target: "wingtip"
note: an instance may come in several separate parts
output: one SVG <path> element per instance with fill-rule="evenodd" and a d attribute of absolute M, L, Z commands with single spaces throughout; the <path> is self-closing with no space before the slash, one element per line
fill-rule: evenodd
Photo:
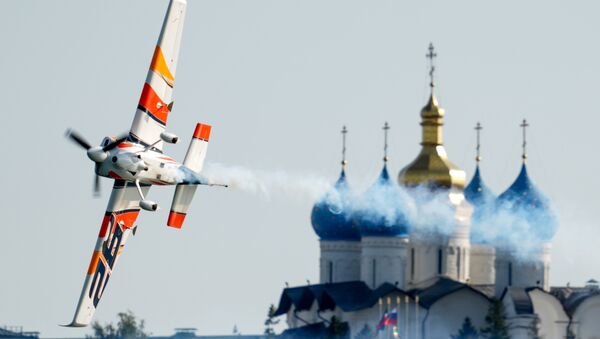
<path fill-rule="evenodd" d="M 73 322 L 69 324 L 59 324 L 59 326 L 63 327 L 78 328 L 85 327 L 88 325 L 86 324 L 82 324 L 74 322 Z"/>

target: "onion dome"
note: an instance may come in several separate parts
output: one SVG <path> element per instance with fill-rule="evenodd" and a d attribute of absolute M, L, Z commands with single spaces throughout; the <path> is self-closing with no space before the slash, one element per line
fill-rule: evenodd
<path fill-rule="evenodd" d="M 428 58 L 432 61 L 430 74 L 431 78 L 431 93 L 428 101 L 421 111 L 422 140 L 421 144 L 422 148 L 419 154 L 415 160 L 399 172 L 398 179 L 399 183 L 406 186 L 415 186 L 424 185 L 436 188 L 456 188 L 462 190 L 464 187 L 466 179 L 466 174 L 449 160 L 445 149 L 443 145 L 442 128 L 443 124 L 444 110 L 439 105 L 434 93 L 433 73 L 435 69 L 433 65 L 433 59 L 436 55 L 433 51 L 433 47 L 430 43 Z"/>
<path fill-rule="evenodd" d="M 352 222 L 349 205 L 350 189 L 346 179 L 345 171 L 343 169 L 339 178 L 333 188 L 317 201 L 312 210 L 311 217 L 312 227 L 321 240 L 360 240 L 360 235 L 357 229 Z"/>
<path fill-rule="evenodd" d="M 489 239 L 488 229 L 486 227 L 490 227 L 490 218 L 494 210 L 496 198 L 495 194 L 491 191 L 483 181 L 480 172 L 479 164 L 477 165 L 475 173 L 473 177 L 465 189 L 464 194 L 467 201 L 473 205 L 474 209 L 471 219 L 471 230 L 470 234 L 472 243 L 486 243 Z"/>
<path fill-rule="evenodd" d="M 477 208 L 489 203 L 493 203 L 496 198 L 492 191 L 488 187 L 483 181 L 481 176 L 480 171 L 479 165 L 477 165 L 476 170 L 469 184 L 465 187 L 464 192 L 465 197 L 475 208 L 477 211 Z"/>
<path fill-rule="evenodd" d="M 557 223 L 556 218 L 550 206 L 550 201 L 532 182 L 528 174 L 526 165 L 524 162 L 518 176 L 511 186 L 497 198 L 497 207 L 515 217 L 528 224 L 530 234 L 540 241 L 549 241 L 555 234 L 557 227 Z"/>
<path fill-rule="evenodd" d="M 405 211 L 410 201 L 407 196 L 397 184 L 391 180 L 385 164 L 380 174 L 375 183 L 358 199 L 353 218 L 354 224 L 357 226 L 361 236 L 398 237 L 403 237 L 408 235 L 409 229 L 409 223 Z"/>

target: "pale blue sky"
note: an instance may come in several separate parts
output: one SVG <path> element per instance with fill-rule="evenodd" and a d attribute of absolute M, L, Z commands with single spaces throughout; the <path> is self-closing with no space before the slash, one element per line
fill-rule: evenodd
<path fill-rule="evenodd" d="M 487 1 L 297 0 L 189 0 L 169 129 L 187 141 L 165 150 L 181 160 L 196 120 L 214 124 L 208 161 L 260 169 L 317 174 L 335 180 L 339 170 L 339 129 L 348 124 L 349 180 L 359 187 L 373 181 L 381 166 L 381 125 L 390 121 L 390 169 L 394 174 L 415 157 L 420 147 L 419 111 L 428 96 L 426 46 L 432 40 L 438 49 L 438 92 L 441 105 L 446 109 L 445 140 L 450 158 L 471 176 L 474 165 L 474 124 L 480 120 L 484 126 L 482 171 L 486 182 L 499 194 L 516 178 L 520 164 L 520 120 L 529 119 L 529 170 L 534 181 L 555 202 L 562 225 L 554 240 L 551 284 L 582 284 L 591 277 L 600 278 L 598 242 L 600 231 L 597 215 L 600 160 L 597 155 L 598 108 L 595 101 L 600 54 L 597 35 L 599 6 L 596 1 Z M 0 238 L 0 323 L 41 331 L 43 337 L 82 336 L 90 331 L 57 327 L 71 320 L 110 190 L 109 180 L 103 180 L 103 198 L 91 199 L 92 163 L 62 136 L 67 127 L 74 127 L 96 143 L 104 136 L 129 129 L 168 0 L 105 1 L 0 1 L 0 70 L 5 80 L 0 83 L 5 129 L 0 135 L 5 160 L 0 173 L 3 234 Z M 246 192 L 213 188 L 200 188 L 182 231 L 165 227 L 172 188 L 157 188 L 149 194 L 164 210 L 140 215 L 138 236 L 130 239 L 95 317 L 100 321 L 113 320 L 116 313 L 129 308 L 146 320 L 150 332 L 169 335 L 174 327 L 194 326 L 202 333 L 230 333 L 235 323 L 243 333 L 259 333 L 269 304 L 276 303 L 286 280 L 292 285 L 318 281 L 318 241 L 309 223 L 311 200 L 275 194 L 269 201 Z"/>

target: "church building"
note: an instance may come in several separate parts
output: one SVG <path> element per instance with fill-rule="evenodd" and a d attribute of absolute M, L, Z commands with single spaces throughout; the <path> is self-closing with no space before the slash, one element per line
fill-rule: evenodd
<path fill-rule="evenodd" d="M 340 175 L 331 191 L 317 201 L 312 210 L 311 222 L 320 244 L 320 284 L 284 288 L 276 312 L 277 317 L 285 315 L 288 327 L 283 337 L 313 337 L 336 322 L 346 330 L 350 338 L 356 338 L 363 334 L 372 333 L 371 337 L 425 339 L 452 338 L 468 320 L 477 330 L 487 327 L 485 317 L 493 307 L 500 305 L 511 338 L 600 338 L 600 290 L 596 281 L 591 279 L 584 287 L 551 287 L 549 281 L 551 242 L 557 227 L 557 221 L 550 208 L 549 201 L 531 180 L 526 162 L 526 135 L 527 121 L 523 120 L 523 152 L 520 171 L 513 184 L 497 197 L 485 184 L 480 168 L 479 139 L 481 124 L 477 124 L 477 151 L 475 172 L 468 184 L 465 172 L 450 161 L 443 144 L 443 125 L 445 114 L 435 95 L 433 59 L 436 55 L 431 44 L 427 55 L 431 62 L 430 96 L 420 112 L 422 134 L 421 149 L 415 160 L 408 164 L 393 178 L 387 169 L 387 122 L 384 128 L 386 146 L 381 173 L 370 188 L 363 192 L 355 193 L 348 182 L 347 163 L 344 155 Z M 527 242 L 527 253 L 507 234 L 514 229 L 523 231 L 523 244 Z M 390 326 L 381 326 L 383 319 L 393 319 Z M 344 146 L 347 131 L 343 128 Z"/>

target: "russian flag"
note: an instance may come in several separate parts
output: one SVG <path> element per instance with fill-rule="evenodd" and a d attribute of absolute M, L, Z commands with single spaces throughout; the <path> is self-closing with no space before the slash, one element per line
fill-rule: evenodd
<path fill-rule="evenodd" d="M 386 318 L 384 319 L 385 323 L 384 326 L 391 326 L 389 325 L 397 326 L 398 322 L 398 316 L 397 309 L 395 308 L 388 314 L 386 314 Z"/>
<path fill-rule="evenodd" d="M 389 318 L 387 312 L 386 310 L 382 318 L 376 327 L 376 332 L 379 332 L 384 330 L 389 320 Z"/>

